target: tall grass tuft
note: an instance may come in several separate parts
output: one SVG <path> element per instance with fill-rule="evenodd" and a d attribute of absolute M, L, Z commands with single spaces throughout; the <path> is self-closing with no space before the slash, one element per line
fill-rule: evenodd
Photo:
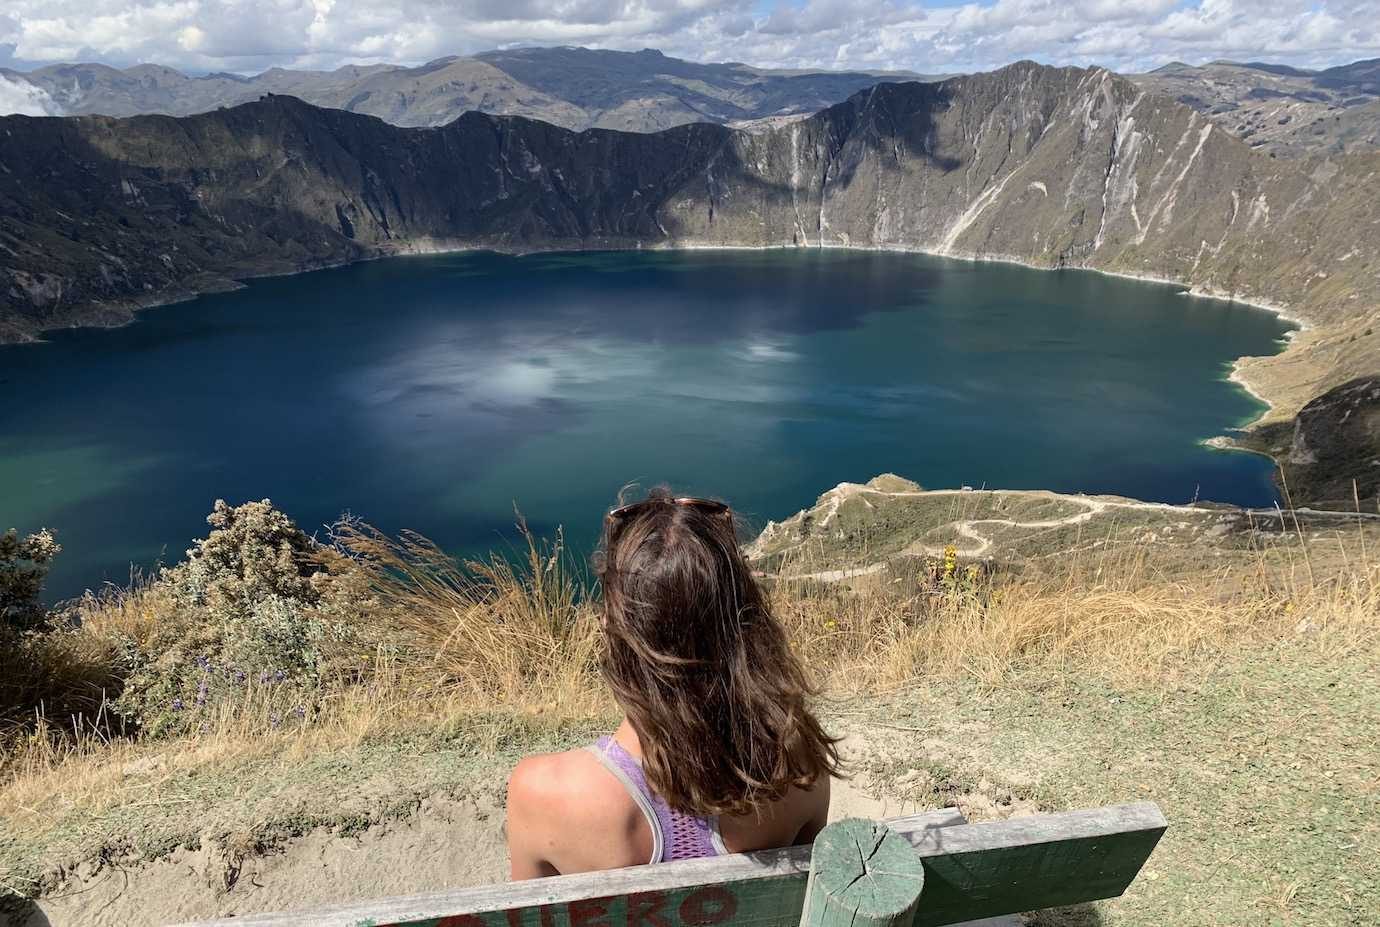
<path fill-rule="evenodd" d="M 525 544 L 520 559 L 495 556 L 483 561 L 458 561 L 415 532 L 391 538 L 363 524 L 347 522 L 337 527 L 335 543 L 367 573 L 370 592 L 380 604 L 380 619 L 396 630 L 395 672 L 411 686 L 469 700 L 478 708 L 511 707 L 520 710 L 560 711 L 575 717 L 607 705 L 597 681 L 598 620 L 583 577 L 569 555 L 560 532 L 553 541 L 538 540 L 520 520 L 519 525 Z"/>

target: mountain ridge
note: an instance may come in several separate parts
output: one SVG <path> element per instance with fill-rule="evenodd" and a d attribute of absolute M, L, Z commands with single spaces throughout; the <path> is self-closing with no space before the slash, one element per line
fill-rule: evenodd
<path fill-rule="evenodd" d="M 317 105 L 378 116 L 400 126 L 440 126 L 471 110 L 501 115 L 525 115 L 577 130 L 596 127 L 654 131 L 694 121 L 744 122 L 790 114 L 807 114 L 881 80 L 920 77 L 910 72 L 833 71 L 775 71 L 734 63 L 697 63 L 669 57 L 657 51 L 621 52 L 570 47 L 522 47 L 462 56 L 444 56 L 415 67 L 388 64 L 343 66 L 332 71 L 295 70 L 276 67 L 254 75 L 214 74 L 192 75 L 161 65 L 141 64 L 121 69 L 102 64 L 56 64 L 25 72 L 0 69 L 0 77 L 36 86 L 62 107 L 62 115 L 194 115 L 251 101 L 265 93 L 290 94 Z"/>
<path fill-rule="evenodd" d="M 1366 59 L 1315 71 L 1264 62 L 1237 62 L 1221 60 L 1195 66 L 1177 62 L 1130 78 L 1143 88 L 1167 96 L 1195 109 L 1256 148 L 1279 157 L 1303 157 L 1317 154 L 1375 150 L 1380 147 L 1380 59 Z"/>

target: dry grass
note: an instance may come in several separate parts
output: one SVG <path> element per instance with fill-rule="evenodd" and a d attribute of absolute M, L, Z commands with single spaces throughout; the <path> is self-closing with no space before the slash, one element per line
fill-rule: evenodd
<path fill-rule="evenodd" d="M 809 665 L 821 674 L 827 690 L 850 694 L 890 690 L 926 676 L 967 675 L 994 687 L 1029 669 L 1095 676 L 1121 685 L 1153 685 L 1171 681 L 1177 673 L 1239 647 L 1272 640 L 1307 639 L 1313 645 L 1345 653 L 1380 641 L 1380 571 L 1373 568 L 1317 580 L 1311 584 L 1282 586 L 1263 582 L 1228 591 L 1212 584 L 1118 576 L 1098 581 L 1076 575 L 980 582 L 973 587 L 903 597 L 884 589 L 846 594 L 777 590 L 777 610 Z"/>
<path fill-rule="evenodd" d="M 118 652 L 120 638 L 139 639 L 149 629 L 164 605 L 161 590 L 143 582 L 136 582 L 126 589 L 110 589 L 99 595 L 87 594 L 67 617 L 74 625 L 46 634 L 0 643 L 0 748 L 7 748 L 16 729 L 28 729 L 30 722 L 52 735 L 52 728 L 72 729 L 77 736 L 94 725 L 106 728 L 108 700 L 119 691 Z M 5 767 L 5 754 L 0 752 L 0 770 Z"/>
<path fill-rule="evenodd" d="M 410 731 L 482 724 L 498 714 L 540 727 L 608 722 L 615 709 L 597 680 L 598 607 L 560 544 L 531 540 L 523 561 L 458 564 L 420 536 L 391 539 L 359 526 L 341 532 L 340 546 L 366 574 L 377 611 L 367 617 L 384 644 L 354 683 L 334 691 L 309 722 L 278 727 L 270 722 L 270 706 L 250 685 L 239 703 L 226 705 L 199 734 L 148 742 L 113 737 L 97 722 L 48 717 L 9 749 L 0 768 L 0 814 L 17 830 L 40 830 L 67 808 L 104 809 L 130 800 L 123 783 L 130 764 L 177 773 L 260 756 L 304 756 Z M 1242 575 L 1176 583 L 1139 566 L 1133 551 L 1118 559 L 1068 563 L 1057 573 L 1000 577 L 958 575 L 937 584 L 904 577 L 884 578 L 862 590 L 815 583 L 776 582 L 771 592 L 774 607 L 799 651 L 831 696 L 890 691 L 928 676 L 966 676 L 996 687 L 1029 670 L 1104 679 L 1118 685 L 1152 686 L 1239 647 L 1286 640 L 1342 653 L 1380 644 L 1380 570 L 1358 555 L 1327 574 L 1304 562 Z M 83 603 L 83 627 L 62 636 L 62 666 L 97 666 L 115 634 L 140 635 L 157 616 L 159 590 L 147 586 Z M 54 725 L 70 728 L 69 737 L 53 737 Z M 140 800 L 159 801 L 156 783 Z"/>
<path fill-rule="evenodd" d="M 337 543 L 368 572 L 370 592 L 381 605 L 381 613 L 373 619 L 386 621 L 401 645 L 391 672 L 397 688 L 420 690 L 482 709 L 502 708 L 525 711 L 560 708 L 566 715 L 579 718 L 608 707 L 597 681 L 598 620 L 586 588 L 565 549 L 561 535 L 549 543 L 533 538 L 521 524 L 527 545 L 520 563 L 496 556 L 485 562 L 458 562 L 424 538 L 411 533 L 394 540 L 365 526 L 346 526 L 337 533 Z"/>
<path fill-rule="evenodd" d="M 6 780 L 0 790 L 0 816 L 14 835 L 40 833 L 65 811 L 76 808 L 98 815 L 133 801 L 130 782 L 136 782 L 139 803 L 161 804 L 166 799 L 163 786 L 178 777 L 201 770 L 268 758 L 287 763 L 326 751 L 348 749 L 381 735 L 394 736 L 447 724 L 475 723 L 481 741 L 485 719 L 456 694 L 435 694 L 424 702 L 408 696 L 397 679 L 388 679 L 384 669 L 378 685 L 350 687 L 333 697 L 328 708 L 309 724 L 272 726 L 267 721 L 271 702 L 248 691 L 243 704 L 223 707 L 219 717 L 202 732 L 174 739 L 149 741 L 109 736 L 97 725 L 83 725 L 74 737 L 54 737 L 41 726 L 16 743 L 5 768 Z"/>

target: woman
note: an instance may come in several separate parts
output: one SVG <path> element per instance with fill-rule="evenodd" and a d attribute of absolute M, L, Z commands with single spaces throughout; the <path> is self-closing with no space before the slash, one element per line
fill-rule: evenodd
<path fill-rule="evenodd" d="M 508 787 L 508 839 L 513 880 L 809 843 L 827 821 L 830 776 L 838 770 L 837 748 L 805 703 L 812 690 L 738 547 L 732 511 L 719 501 L 674 497 L 658 489 L 643 501 L 617 508 L 606 517 L 597 572 L 604 590 L 602 673 L 625 717 L 614 732 L 586 748 L 525 758 L 515 768 Z"/>

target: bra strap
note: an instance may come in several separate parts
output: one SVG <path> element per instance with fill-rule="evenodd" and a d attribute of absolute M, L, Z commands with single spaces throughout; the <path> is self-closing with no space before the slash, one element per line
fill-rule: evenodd
<path fill-rule="evenodd" d="M 621 753 L 635 764 L 636 761 L 626 754 L 612 738 L 605 736 L 585 748 L 612 774 L 620 781 L 630 796 L 638 806 L 648 823 L 652 836 L 652 849 L 650 863 L 662 862 L 664 853 L 664 836 L 658 816 L 645 789 L 639 786 L 619 761 L 617 753 Z"/>

